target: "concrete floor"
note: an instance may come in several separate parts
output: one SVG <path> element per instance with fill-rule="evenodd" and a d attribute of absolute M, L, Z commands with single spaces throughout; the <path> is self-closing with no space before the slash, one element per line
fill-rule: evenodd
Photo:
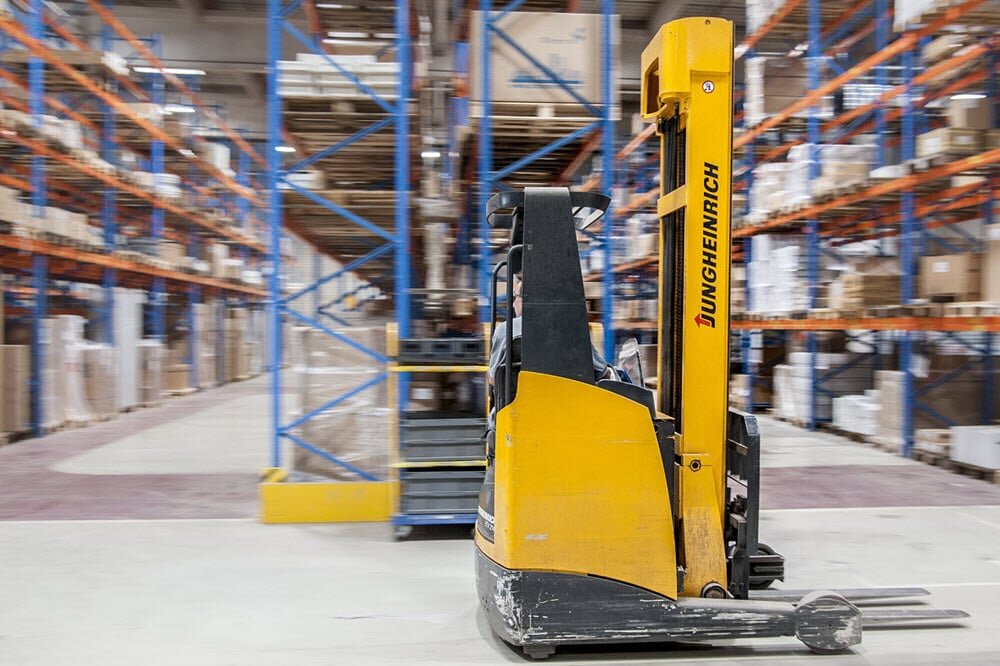
<path fill-rule="evenodd" d="M 255 521 L 255 479 L 266 462 L 266 384 L 260 379 L 176 400 L 99 425 L 3 447 L 0 456 L 0 665 L 102 664 L 290 665 L 309 664 L 462 664 L 527 663 L 491 635 L 477 607 L 472 576 L 472 544 L 465 532 L 394 544 L 388 525 L 262 526 Z M 769 663 L 793 661 L 854 664 L 1000 664 L 1000 603 L 1000 489 L 825 434 L 809 433 L 763 418 L 765 507 L 760 533 L 787 557 L 788 588 L 914 585 L 929 588 L 934 606 L 967 609 L 973 616 L 963 625 L 911 631 L 867 631 L 862 645 L 851 653 L 828 657 L 813 656 L 794 639 L 731 643 L 711 648 L 681 645 L 560 651 L 551 661 L 558 663 Z"/>

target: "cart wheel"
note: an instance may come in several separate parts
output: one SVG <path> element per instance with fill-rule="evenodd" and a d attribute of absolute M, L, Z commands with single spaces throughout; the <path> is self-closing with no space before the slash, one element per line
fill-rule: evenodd
<path fill-rule="evenodd" d="M 412 535 L 413 527 L 408 525 L 398 525 L 394 527 L 393 535 L 394 541 L 403 541 L 408 539 Z"/>

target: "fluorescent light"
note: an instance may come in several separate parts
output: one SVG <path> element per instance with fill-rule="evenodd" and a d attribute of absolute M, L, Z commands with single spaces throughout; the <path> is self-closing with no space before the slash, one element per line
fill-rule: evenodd
<path fill-rule="evenodd" d="M 421 157 L 425 159 L 435 159 L 441 157 L 440 151 L 434 150 L 425 150 L 421 152 Z"/>
<path fill-rule="evenodd" d="M 369 33 L 365 32 L 337 31 L 331 31 L 327 33 L 329 37 L 333 38 L 350 39 L 363 39 L 369 37 Z"/>
<path fill-rule="evenodd" d="M 317 9 L 344 9 L 346 5 L 331 3 L 318 3 L 316 6 Z"/>
<path fill-rule="evenodd" d="M 280 145 L 275 148 L 276 152 L 285 153 L 294 153 L 297 151 L 294 147 L 286 145 Z"/>
<path fill-rule="evenodd" d="M 195 156 L 195 153 L 189 149 L 183 148 L 185 149 L 180 149 L 178 152 L 182 155 L 186 157 L 191 158 Z"/>
<path fill-rule="evenodd" d="M 962 93 L 964 94 L 957 94 L 950 97 L 951 100 L 968 100 L 983 99 L 987 96 L 984 94 Z"/>
<path fill-rule="evenodd" d="M 367 46 L 372 47 L 387 43 L 385 40 L 357 39 L 337 39 L 327 38 L 322 40 L 324 44 L 348 46 Z"/>
<path fill-rule="evenodd" d="M 183 68 L 174 68 L 168 67 L 163 69 L 145 66 L 139 66 L 131 68 L 136 72 L 141 73 L 166 74 L 170 74 L 182 76 L 203 76 L 207 74 L 204 70 Z"/>
<path fill-rule="evenodd" d="M 164 112 L 171 114 L 191 114 L 196 113 L 196 109 L 191 106 L 176 104 L 166 104 L 164 107 Z"/>

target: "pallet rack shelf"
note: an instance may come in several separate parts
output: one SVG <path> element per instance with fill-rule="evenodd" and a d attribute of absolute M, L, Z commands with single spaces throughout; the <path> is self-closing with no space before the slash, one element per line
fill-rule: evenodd
<path fill-rule="evenodd" d="M 902 309 L 914 301 L 916 258 L 934 238 L 932 232 L 973 220 L 994 221 L 995 172 L 1000 150 L 987 148 L 972 155 L 945 155 L 919 160 L 914 153 L 915 134 L 928 128 L 928 104 L 984 86 L 994 95 L 995 32 L 925 68 L 919 65 L 919 49 L 954 23 L 969 20 L 981 26 L 997 26 L 998 17 L 982 12 L 982 0 L 936 4 L 892 39 L 890 6 L 885 1 L 855 3 L 851 14 L 865 13 L 862 26 L 842 19 L 830 26 L 823 10 L 838 3 L 792 1 L 775 13 L 738 51 L 738 56 L 754 56 L 754 47 L 775 33 L 803 44 L 796 51 L 807 59 L 809 93 L 740 133 L 733 144 L 743 152 L 744 167 L 738 171 L 752 187 L 755 166 L 784 157 L 795 145 L 810 145 L 811 179 L 819 177 L 818 143 L 843 143 L 861 134 L 874 133 L 877 144 L 877 167 L 886 166 L 889 148 L 901 149 L 900 174 L 887 180 L 864 182 L 767 215 L 765 219 L 751 219 L 733 233 L 745 262 L 751 260 L 749 240 L 760 233 L 787 230 L 806 234 L 809 308 L 792 318 L 749 316 L 733 324 L 741 333 L 744 373 L 748 375 L 751 395 L 759 359 L 751 361 L 750 336 L 769 331 L 804 331 L 809 361 L 809 427 L 816 427 L 821 420 L 817 412 L 818 395 L 828 394 L 824 381 L 841 370 L 822 371 L 817 367 L 818 333 L 824 331 L 868 331 L 892 333 L 903 377 L 901 454 L 909 456 L 913 445 L 915 413 L 920 409 L 933 413 L 917 400 L 926 389 L 917 390 L 915 378 L 916 345 L 925 335 L 944 336 L 953 344 L 964 343 L 982 368 L 984 396 L 992 395 L 992 337 L 998 322 L 994 316 L 911 316 L 849 317 L 818 309 L 820 255 L 835 255 L 840 247 L 860 240 L 895 238 L 899 246 Z M 878 89 L 876 99 L 823 120 L 815 109 L 823 98 L 864 77 L 873 77 Z M 874 33 L 875 48 L 852 64 L 827 60 L 836 38 L 853 46 Z M 980 184 L 952 185 L 951 176 L 983 176 Z M 971 343 L 956 335 L 982 333 L 982 342 Z M 984 398 L 984 418 L 990 418 L 989 400 Z M 748 280 L 746 299 L 752 312 L 751 289 Z M 897 71 L 894 84 L 888 74 L 890 66 Z M 797 118 L 812 109 L 806 121 Z M 833 75 L 825 77 L 824 62 Z M 942 381 L 959 376 L 949 372 Z"/>
<path fill-rule="evenodd" d="M 77 7 L 98 18 L 98 35 L 79 36 L 42 0 L 23 0 L 0 18 L 0 74 L 7 85 L 1 96 L 5 108 L 0 136 L 1 185 L 30 197 L 32 220 L 4 222 L 0 234 L 0 265 L 6 273 L 30 278 L 32 293 L 37 294 L 27 315 L 31 325 L 32 368 L 31 391 L 33 433 L 43 434 L 40 334 L 44 319 L 60 310 L 47 310 L 46 285 L 61 283 L 101 284 L 104 298 L 97 312 L 104 343 L 114 344 L 113 310 L 116 286 L 148 291 L 147 328 L 155 339 L 165 342 L 168 300 L 181 300 L 190 321 L 204 295 L 238 306 L 256 303 L 267 294 L 261 287 L 238 280 L 229 280 L 118 248 L 119 239 L 138 237 L 181 243 L 187 255 L 197 257 L 206 238 L 232 246 L 251 267 L 266 259 L 269 249 L 253 232 L 263 202 L 252 187 L 249 162 L 266 163 L 256 150 L 181 80 L 170 72 L 153 52 L 159 41 L 136 38 L 100 0 L 88 0 Z M 194 149 L 204 140 L 173 135 L 137 110 L 134 102 L 163 106 L 166 81 L 239 150 L 235 172 L 227 172 L 199 157 Z M 83 227 L 99 221 L 100 238 L 50 231 L 48 204 L 91 217 Z M 126 68 L 109 57 L 117 42 L 128 43 L 149 71 L 139 83 L 128 77 Z M 75 147 L 53 137 L 43 126 L 64 119 L 76 123 L 83 133 Z M 171 171 L 191 195 L 186 202 L 166 195 L 150 183 Z M 4 284 L 23 310 L 24 294 L 17 281 Z M 124 153 L 136 154 L 136 166 L 118 162 Z M 142 182 L 132 175 L 138 168 L 147 171 L 149 182 Z M 197 362 L 191 361 L 192 386 L 198 386 Z M 217 351 L 224 350 L 220 332 Z M 209 209 L 225 210 L 221 216 Z"/>
<path fill-rule="evenodd" d="M 478 220 L 479 259 L 478 264 L 480 304 L 489 303 L 489 287 L 497 244 L 492 239 L 485 213 L 487 201 L 497 191 L 566 182 L 591 152 L 600 152 L 601 175 L 588 184 L 610 194 L 613 185 L 615 154 L 614 146 L 615 118 L 618 104 L 613 85 L 615 30 L 613 0 L 603 0 L 595 5 L 595 12 L 600 18 L 600 34 L 596 44 L 601 50 L 599 72 L 601 91 L 599 100 L 586 99 L 572 85 L 525 49 L 503 25 L 514 11 L 521 12 L 519 20 L 528 21 L 532 12 L 565 11 L 565 5 L 557 2 L 516 0 L 508 3 L 479 2 L 479 12 L 471 20 L 478 22 L 479 45 L 477 54 L 479 89 L 472 114 L 475 118 L 478 198 L 472 219 Z M 568 102 L 561 104 L 518 104 L 496 99 L 492 86 L 494 49 L 497 45 L 510 49 L 521 57 L 542 86 L 560 90 Z M 592 248 L 605 256 L 602 280 L 602 321 L 605 332 L 605 354 L 610 358 L 614 351 L 613 299 L 611 265 L 611 228 L 620 213 L 609 208 L 604 217 L 602 237 L 591 236 L 595 243 Z M 488 320 L 488 305 L 481 305 L 480 316 L 483 321 Z M 546 107 L 546 113 L 536 115 L 537 107 Z"/>
<path fill-rule="evenodd" d="M 294 522 L 302 520 L 387 520 L 392 509 L 394 476 L 368 466 L 358 466 L 305 439 L 303 426 L 352 399 L 385 386 L 390 357 L 356 335 L 339 315 L 347 299 L 359 307 L 365 291 L 389 300 L 394 308 L 394 334 L 409 338 L 411 323 L 411 236 L 413 154 L 418 145 L 413 118 L 413 31 L 419 22 L 409 0 L 381 0 L 343 5 L 302 0 L 268 0 L 267 161 L 266 177 L 270 204 L 269 225 L 272 271 L 269 281 L 271 336 L 271 409 L 273 421 L 269 455 L 272 469 L 261 489 L 263 519 L 267 522 Z M 373 375 L 289 422 L 282 402 L 282 324 L 285 320 L 315 332 L 323 339 L 354 351 L 374 368 Z M 305 285 L 291 294 L 282 294 L 280 248 L 283 229 L 293 230 L 334 262 L 330 272 L 315 263 Z M 350 482 L 298 483 L 284 471 L 292 450 L 305 451 L 350 478 Z M 367 59 L 339 54 L 330 43 L 349 25 L 352 43 Z M 326 289 L 349 275 L 356 276 L 362 283 L 350 293 L 343 289 L 330 301 Z M 406 399 L 406 376 L 401 376 L 388 399 L 390 409 L 401 409 Z M 287 43 L 300 51 L 296 62 L 281 61 Z M 371 59 L 374 53 L 396 64 L 382 67 Z M 293 18 L 305 18 L 306 33 Z M 378 73 L 374 81 L 359 70 Z M 392 70 L 391 82 L 386 82 L 386 70 Z M 318 502 L 314 492 L 323 489 Z"/>

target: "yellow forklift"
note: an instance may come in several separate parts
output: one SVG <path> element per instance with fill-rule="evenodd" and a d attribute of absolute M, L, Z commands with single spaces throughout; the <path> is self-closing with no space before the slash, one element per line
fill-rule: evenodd
<path fill-rule="evenodd" d="M 732 24 L 716 18 L 687 18 L 664 25 L 642 55 L 642 111 L 656 125 L 661 143 L 661 167 L 658 347 L 655 393 L 638 384 L 598 375 L 593 362 L 576 232 L 600 217 L 608 204 L 607 197 L 555 187 L 498 193 L 488 204 L 488 223 L 510 231 L 510 249 L 493 273 L 493 312 L 500 274 L 507 272 L 507 322 L 514 321 L 512 275 L 522 277 L 520 325 L 505 325 L 502 358 L 491 385 L 496 424 L 487 435 L 488 469 L 478 508 L 475 538 L 478 595 L 494 633 L 532 657 L 547 657 L 560 645 L 796 636 L 815 652 L 835 652 L 860 643 L 863 626 L 919 620 L 945 621 L 966 616 L 962 611 L 884 608 L 861 610 L 855 603 L 928 594 L 917 588 L 822 591 L 783 591 L 764 589 L 784 576 L 784 559 L 758 540 L 760 439 L 754 417 L 728 407 L 728 380 L 732 98 Z"/>

